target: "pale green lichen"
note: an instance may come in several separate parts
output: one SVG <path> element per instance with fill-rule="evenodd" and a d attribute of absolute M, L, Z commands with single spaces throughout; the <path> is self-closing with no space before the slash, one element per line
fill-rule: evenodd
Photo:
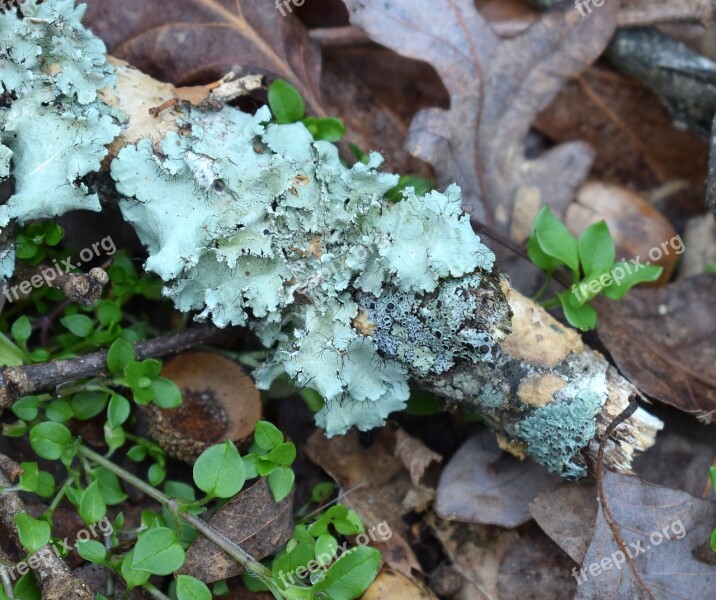
<path fill-rule="evenodd" d="M 531 415 L 520 422 L 520 437 L 527 442 L 527 452 L 536 460 L 545 466 L 552 472 L 568 479 L 580 478 L 588 473 L 580 452 L 596 434 L 596 418 L 600 413 L 605 397 L 589 389 L 583 389 L 573 399 L 552 403 L 538 409 Z"/>
<path fill-rule="evenodd" d="M 56 0 L 39 3 L 34 0 L 28 0 L 20 7 L 0 14 L 0 82 L 6 101 L 0 112 L 0 178 L 14 177 L 14 194 L 0 209 L 0 228 L 14 220 L 22 223 L 32 219 L 52 217 L 74 209 L 100 210 L 99 198 L 82 178 L 99 170 L 101 161 L 107 154 L 106 147 L 120 132 L 115 113 L 98 98 L 98 90 L 113 84 L 113 69 L 106 63 L 104 44 L 80 24 L 85 6 L 74 7 L 74 0 Z M 0 276 L 12 274 L 12 266 L 5 265 Z"/>
<path fill-rule="evenodd" d="M 119 192 L 128 198 L 119 204 L 126 220 L 132 223 L 150 252 L 146 267 L 167 281 L 165 292 L 181 311 L 199 311 L 199 320 L 210 319 L 217 325 L 251 325 L 265 345 L 276 345 L 272 359 L 257 374 L 258 384 L 266 388 L 279 373 L 285 373 L 300 386 L 313 388 L 325 398 L 327 409 L 316 417 L 329 434 L 342 433 L 354 424 L 364 430 L 380 425 L 388 414 L 403 407 L 408 396 L 409 372 L 443 372 L 458 357 L 476 360 L 488 354 L 490 341 L 479 331 L 459 327 L 458 318 L 466 322 L 478 307 L 466 297 L 456 310 L 458 286 L 479 286 L 479 272 L 492 270 L 494 257 L 473 232 L 462 210 L 458 187 L 419 198 L 409 189 L 402 201 L 392 206 L 383 198 L 399 178 L 376 171 L 382 159 L 373 153 L 368 163 L 344 167 L 333 144 L 315 141 L 303 124 L 271 125 L 268 109 L 262 108 L 253 117 L 230 107 L 212 113 L 186 106 L 178 133 L 168 133 L 157 152 L 148 139 L 123 149 L 110 167 Z M 421 308 L 426 328 L 422 348 L 385 354 L 378 340 L 356 330 L 352 323 L 360 311 L 354 292 L 358 289 L 378 301 L 399 293 L 415 302 L 441 284 L 438 294 Z M 430 317 L 431 303 L 445 302 L 446 309 Z"/>

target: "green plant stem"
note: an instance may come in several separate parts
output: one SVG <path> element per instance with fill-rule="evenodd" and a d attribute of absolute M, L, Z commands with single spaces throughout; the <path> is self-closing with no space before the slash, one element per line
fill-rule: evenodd
<path fill-rule="evenodd" d="M 554 298 L 554 299 L 549 300 L 542 303 L 541 304 L 542 307 L 546 310 L 559 306 L 560 306 L 561 302 L 558 298 Z"/>
<path fill-rule="evenodd" d="M 533 301 L 537 302 L 544 294 L 547 290 L 552 280 L 553 274 L 548 272 L 544 283 L 541 287 L 532 298 Z"/>
<path fill-rule="evenodd" d="M 153 585 L 148 582 L 140 586 L 148 592 L 154 597 L 160 600 L 171 600 L 170 598 Z"/>
<path fill-rule="evenodd" d="M 48 512 L 52 513 L 57 507 L 65 495 L 67 487 L 73 482 L 73 477 L 69 476 L 61 486 L 58 490 L 55 496 L 48 507 Z"/>
<path fill-rule="evenodd" d="M 161 492 L 146 482 L 127 471 L 101 455 L 84 446 L 79 446 L 78 453 L 99 465 L 104 467 L 160 503 L 199 531 L 206 537 L 232 557 L 249 571 L 258 577 L 274 594 L 278 598 L 284 598 L 283 594 L 274 581 L 270 570 L 252 557 L 232 541 L 200 519 L 182 510 L 174 499 Z"/>

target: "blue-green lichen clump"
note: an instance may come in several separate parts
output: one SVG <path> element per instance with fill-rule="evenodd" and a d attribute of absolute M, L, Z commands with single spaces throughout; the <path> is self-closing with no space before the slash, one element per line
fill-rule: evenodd
<path fill-rule="evenodd" d="M 380 425 L 390 412 L 403 408 L 408 397 L 407 381 L 411 372 L 442 372 L 458 354 L 478 360 L 489 356 L 490 341 L 480 331 L 457 331 L 450 309 L 466 315 L 478 307 L 468 296 L 459 298 L 458 289 L 479 286 L 480 273 L 492 271 L 494 257 L 474 233 L 462 210 L 459 190 L 456 186 L 420 198 L 410 189 L 399 203 L 391 206 L 383 197 L 397 182 L 397 176 L 378 172 L 381 156 L 371 153 L 368 163 L 344 167 L 333 144 L 314 140 L 303 124 L 273 125 L 267 107 L 250 116 L 229 106 L 213 113 L 186 106 L 176 132 L 169 132 L 156 148 L 148 139 L 124 148 L 110 167 L 118 191 L 127 198 L 119 203 L 125 219 L 132 223 L 150 252 L 146 267 L 167 281 L 165 292 L 181 311 L 198 311 L 199 320 L 209 319 L 218 325 L 250 325 L 265 345 L 276 348 L 270 361 L 256 373 L 259 385 L 265 387 L 282 372 L 298 385 L 319 391 L 327 406 L 316 418 L 329 434 L 343 433 L 354 425 L 364 430 Z M 356 296 L 361 293 L 380 302 L 394 294 L 401 295 L 401 310 L 441 287 L 434 301 L 446 303 L 429 325 L 431 332 L 413 340 L 413 348 L 389 355 L 379 353 L 370 318 L 360 328 L 362 309 Z"/>
<path fill-rule="evenodd" d="M 576 479 L 587 475 L 587 469 L 579 452 L 596 434 L 596 417 L 600 414 L 606 394 L 606 385 L 603 390 L 585 388 L 570 397 L 547 405 L 538 409 L 531 415 L 521 420 L 518 426 L 521 438 L 527 443 L 527 453 L 550 471 L 568 479 Z"/>
<path fill-rule="evenodd" d="M 0 180 L 12 176 L 14 183 L 14 194 L 0 209 L 0 229 L 12 221 L 23 222 L 32 219 L 50 217 L 75 209 L 100 210 L 99 199 L 82 178 L 99 170 L 101 161 L 107 154 L 106 147 L 120 132 L 115 113 L 98 96 L 98 91 L 113 84 L 113 72 L 106 62 L 104 44 L 81 25 L 84 6 L 74 7 L 74 0 L 56 0 L 40 3 L 28 0 L 20 6 L 0 14 L 0 82 L 5 101 L 0 104 Z M 12 247 L 0 248 L 0 278 L 12 274 L 14 259 Z"/>

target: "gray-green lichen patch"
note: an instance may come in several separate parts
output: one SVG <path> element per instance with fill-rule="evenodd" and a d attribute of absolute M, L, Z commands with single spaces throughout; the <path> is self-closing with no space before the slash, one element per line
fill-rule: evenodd
<path fill-rule="evenodd" d="M 120 133 L 116 114 L 98 98 L 98 90 L 113 85 L 113 69 L 106 63 L 104 44 L 80 24 L 85 6 L 75 7 L 73 0 L 47 0 L 41 3 L 29 0 L 22 3 L 22 12 L 17 8 L 0 14 L 0 84 L 9 104 L 0 108 L 0 177 L 13 176 L 15 193 L 0 209 L 0 228 L 13 220 L 24 221 L 55 216 L 74 209 L 100 210 L 98 196 L 82 181 L 85 176 L 99 170 L 101 161 L 107 154 L 106 146 Z"/>
<path fill-rule="evenodd" d="M 124 148 L 110 166 L 118 191 L 127 198 L 119 203 L 125 219 L 132 223 L 150 252 L 146 267 L 166 281 L 165 292 L 181 311 L 198 311 L 198 320 L 211 319 L 216 325 L 250 325 L 265 345 L 276 347 L 271 360 L 256 374 L 259 386 L 267 387 L 276 376 L 284 372 L 300 386 L 317 390 L 326 400 L 326 410 L 316 417 L 329 434 L 343 433 L 353 425 L 365 430 L 381 424 L 390 412 L 402 408 L 408 398 L 408 372 L 428 368 L 443 369 L 460 354 L 475 359 L 490 343 L 481 332 L 448 320 L 466 317 L 479 306 L 460 292 L 480 285 L 480 273 L 492 270 L 494 256 L 471 230 L 468 218 L 462 213 L 459 189 L 453 185 L 443 194 L 434 192 L 420 199 L 409 189 L 400 203 L 391 205 L 383 198 L 399 178 L 377 171 L 383 159 L 374 152 L 367 163 L 344 167 L 333 144 L 315 141 L 303 124 L 273 125 L 265 107 L 252 116 L 230 107 L 210 112 L 186 106 L 178 133 L 168 133 L 157 148 L 148 139 Z M 397 294 L 417 307 L 420 298 L 441 285 L 421 311 L 431 336 L 421 348 L 391 355 L 379 352 L 379 343 L 353 326 L 360 309 L 353 295 L 357 289 L 380 301 L 384 294 Z M 430 302 L 445 302 L 441 317 L 432 323 Z M 434 332 L 439 328 L 444 339 L 438 343 Z"/>

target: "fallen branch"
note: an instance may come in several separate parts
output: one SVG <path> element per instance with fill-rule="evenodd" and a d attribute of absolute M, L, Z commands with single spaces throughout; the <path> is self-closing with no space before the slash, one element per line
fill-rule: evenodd
<path fill-rule="evenodd" d="M 94 595 L 83 580 L 73 575 L 61 558 L 55 553 L 49 543 L 38 550 L 28 562 L 39 584 L 43 600 L 93 600 Z M 0 485 L 4 490 L 0 497 L 0 520 L 5 526 L 11 538 L 18 548 L 22 548 L 19 539 L 18 529 L 15 520 L 18 514 L 27 512 L 25 505 L 16 492 L 8 490 L 12 485 L 4 469 L 15 462 L 4 455 L 0 455 L 3 468 L 0 472 Z M 22 471 L 17 464 L 14 471 Z"/>
<path fill-rule="evenodd" d="M 100 267 L 92 268 L 88 273 L 62 272 L 59 267 L 42 264 L 30 267 L 18 261 L 13 279 L 21 283 L 9 287 L 5 292 L 6 297 L 10 298 L 14 301 L 27 294 L 34 288 L 45 286 L 61 291 L 68 300 L 87 306 L 94 304 L 101 296 L 105 286 L 109 280 L 107 273 Z"/>

